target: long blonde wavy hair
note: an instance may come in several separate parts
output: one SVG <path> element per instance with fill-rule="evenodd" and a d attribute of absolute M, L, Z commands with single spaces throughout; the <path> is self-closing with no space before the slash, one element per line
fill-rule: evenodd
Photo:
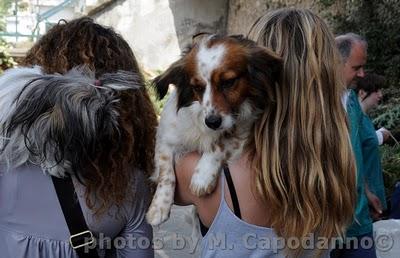
<path fill-rule="evenodd" d="M 345 228 L 352 221 L 356 197 L 355 164 L 350 143 L 345 110 L 340 99 L 345 89 L 339 69 L 340 61 L 333 36 L 324 21 L 309 10 L 293 9 L 280 9 L 266 14 L 258 19 L 247 36 L 258 43 L 275 51 L 283 60 L 283 70 L 281 82 L 275 89 L 267 108 L 255 125 L 252 139 L 248 143 L 252 168 L 256 172 L 255 181 L 257 189 L 270 209 L 270 223 L 278 235 L 285 237 L 304 237 L 313 232 L 319 237 L 329 238 L 343 235 Z"/>

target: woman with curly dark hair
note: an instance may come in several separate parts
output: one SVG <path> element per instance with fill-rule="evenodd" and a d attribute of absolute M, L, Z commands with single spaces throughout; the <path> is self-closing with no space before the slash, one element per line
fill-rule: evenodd
<path fill-rule="evenodd" d="M 56 25 L 33 46 L 21 64 L 27 68 L 19 68 L 6 72 L 0 79 L 0 107 L 10 110 L 0 115 L 0 249 L 3 257 L 76 257 L 80 254 L 74 251 L 74 243 L 68 242 L 70 231 L 63 215 L 64 209 L 60 208 L 51 176 L 71 177 L 88 229 L 101 241 L 107 241 L 96 246 L 99 257 L 154 257 L 151 245 L 152 227 L 145 222 L 144 215 L 149 203 L 151 193 L 147 179 L 153 168 L 154 142 L 157 119 L 136 60 L 127 42 L 110 28 L 106 28 L 85 17 L 68 22 L 62 21 Z M 139 246 L 137 240 L 142 238 L 146 240 Z M 117 238 L 118 245 L 113 244 Z"/>

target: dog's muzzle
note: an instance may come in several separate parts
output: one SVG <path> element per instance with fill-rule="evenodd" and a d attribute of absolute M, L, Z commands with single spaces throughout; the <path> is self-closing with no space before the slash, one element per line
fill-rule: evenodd
<path fill-rule="evenodd" d="M 215 115 L 211 115 L 205 118 L 205 123 L 207 126 L 208 127 L 214 130 L 216 130 L 220 127 L 222 123 L 222 119 L 221 116 Z"/>

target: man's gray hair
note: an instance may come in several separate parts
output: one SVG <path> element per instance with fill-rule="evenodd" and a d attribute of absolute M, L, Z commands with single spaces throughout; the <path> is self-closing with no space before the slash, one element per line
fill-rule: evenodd
<path fill-rule="evenodd" d="M 367 49 L 368 44 L 365 38 L 357 34 L 353 33 L 348 33 L 346 34 L 337 36 L 335 39 L 336 44 L 339 50 L 343 63 L 346 63 L 347 60 L 350 55 L 352 48 L 355 43 L 360 43 Z"/>

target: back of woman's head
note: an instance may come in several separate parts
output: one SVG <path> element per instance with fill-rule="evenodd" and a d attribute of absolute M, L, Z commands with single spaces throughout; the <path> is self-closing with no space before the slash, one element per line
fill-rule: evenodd
<path fill-rule="evenodd" d="M 322 237 L 332 237 L 343 233 L 345 228 L 352 219 L 355 202 L 355 167 L 350 145 L 345 112 L 341 100 L 344 89 L 338 69 L 340 61 L 333 36 L 323 20 L 309 10 L 289 9 L 281 9 L 266 14 L 257 20 L 249 32 L 249 38 L 274 51 L 283 58 L 283 73 L 281 82 L 274 90 L 273 101 L 269 104 L 262 117 L 255 125 L 254 136 L 248 146 L 256 146 L 252 150 L 252 166 L 256 172 L 256 184 L 271 212 L 271 224 L 279 235 L 286 237 L 301 237 L 313 232 Z"/>
<path fill-rule="evenodd" d="M 144 85 L 143 77 L 140 72 L 134 55 L 127 42 L 110 28 L 106 28 L 94 22 L 91 18 L 84 17 L 69 22 L 61 21 L 46 33 L 31 49 L 21 64 L 28 66 L 39 65 L 47 73 L 65 73 L 75 66 L 85 65 L 94 71 L 97 78 L 106 73 L 116 72 L 122 70 L 136 73 L 142 87 L 138 90 L 120 91 L 119 115 L 120 135 L 115 136 L 116 142 L 104 141 L 99 140 L 98 145 L 97 156 L 90 163 L 85 171 L 77 171 L 78 175 L 86 185 L 86 200 L 90 208 L 96 208 L 96 211 L 102 212 L 112 205 L 120 205 L 126 197 L 134 194 L 126 192 L 131 188 L 128 184 L 134 180 L 132 167 L 140 168 L 150 175 L 153 169 L 153 159 L 155 140 L 155 131 L 157 120 L 154 109 Z M 98 203 L 92 203 L 89 197 L 93 195 L 97 196 Z"/>
<path fill-rule="evenodd" d="M 362 90 L 367 93 L 366 97 L 372 93 L 378 91 L 378 90 L 386 88 L 386 81 L 385 77 L 374 73 L 367 73 L 363 78 L 359 78 L 357 81 L 356 88 L 356 92 L 358 92 Z"/>
<path fill-rule="evenodd" d="M 84 17 L 67 22 L 62 20 L 45 34 L 28 52 L 22 63 L 24 65 L 40 65 L 46 73 L 64 73 L 76 66 L 84 64 L 95 71 L 97 76 L 102 74 L 119 70 L 134 71 L 139 71 L 136 60 L 127 42 L 119 35 L 110 28 L 104 27 L 96 23 L 90 17 Z"/>

